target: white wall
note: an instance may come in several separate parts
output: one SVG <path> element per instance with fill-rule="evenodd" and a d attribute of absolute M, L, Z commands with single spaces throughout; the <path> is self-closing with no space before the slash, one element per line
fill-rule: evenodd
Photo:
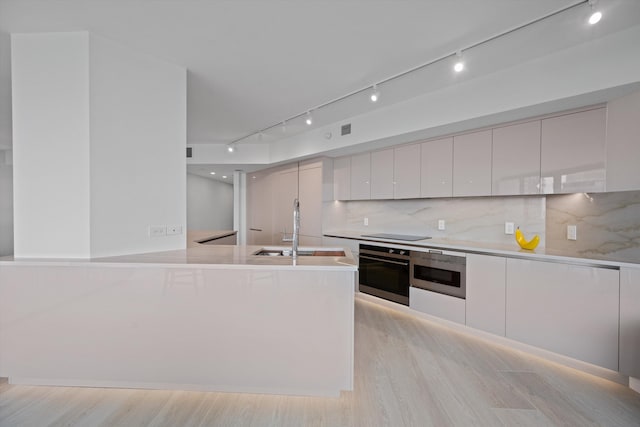
<path fill-rule="evenodd" d="M 209 179 L 192 174 L 187 174 L 187 226 L 189 230 L 233 230 L 233 207 L 234 189 L 233 185 Z"/>
<path fill-rule="evenodd" d="M 11 163 L 11 150 L 0 151 L 0 256 L 9 255 L 13 254 L 13 169 Z"/>
<path fill-rule="evenodd" d="M 97 36 L 90 35 L 91 172 L 91 256 L 100 256 L 186 248 L 186 234 L 151 238 L 148 233 L 149 225 L 179 225 L 186 229 L 186 69 L 129 50 Z"/>
<path fill-rule="evenodd" d="M 12 34 L 13 163 L 14 173 L 14 254 L 19 257 L 88 257 L 90 248 L 89 183 L 89 39 L 87 33 L 58 33 L 54 34 Z"/>
<path fill-rule="evenodd" d="M 150 238 L 148 230 L 149 225 L 186 225 L 186 167 L 184 153 L 186 142 L 186 69 L 142 55 L 85 32 L 12 35 L 12 56 L 15 256 L 20 257 L 92 257 L 185 248 L 185 234 Z"/>

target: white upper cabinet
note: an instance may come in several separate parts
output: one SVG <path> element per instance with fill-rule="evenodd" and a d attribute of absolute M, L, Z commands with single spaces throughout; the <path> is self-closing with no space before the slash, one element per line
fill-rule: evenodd
<path fill-rule="evenodd" d="M 563 115 L 542 120 L 541 133 L 541 192 L 545 194 L 556 193 L 595 192 L 602 192 L 605 188 L 605 138 L 606 108 L 600 108 L 591 110 Z"/>
<path fill-rule="evenodd" d="M 336 200 L 349 200 L 351 197 L 351 156 L 347 156 L 334 159 L 333 164 L 333 176 L 334 198 Z"/>
<path fill-rule="evenodd" d="M 420 144 L 412 144 L 398 147 L 394 149 L 394 198 L 399 199 L 416 198 L 420 197 L 421 173 L 421 160 L 420 156 L 421 150 Z"/>
<path fill-rule="evenodd" d="M 640 92 L 636 92 L 630 95 L 608 102 L 607 109 L 606 152 L 606 191 L 612 191 L 640 190 L 640 175 L 638 164 L 640 157 Z"/>
<path fill-rule="evenodd" d="M 512 125 L 493 129 L 492 156 L 492 195 L 519 195 L 538 194 L 540 190 L 540 152 L 541 120 Z"/>
<path fill-rule="evenodd" d="M 424 142 L 421 145 L 421 197 L 451 197 L 453 194 L 453 187 L 452 183 L 453 173 L 453 137 Z"/>
<path fill-rule="evenodd" d="M 350 181 L 351 195 L 350 200 L 367 200 L 371 198 L 371 154 L 369 153 L 362 154 L 351 156 L 351 177 Z"/>
<path fill-rule="evenodd" d="M 385 150 L 377 151 L 371 153 L 371 199 L 394 199 L 394 148 Z"/>
<path fill-rule="evenodd" d="M 485 130 L 477 132 L 456 136 L 454 137 L 453 146 L 453 195 L 457 197 L 462 196 L 483 196 L 490 195 L 491 192 L 492 130 Z"/>

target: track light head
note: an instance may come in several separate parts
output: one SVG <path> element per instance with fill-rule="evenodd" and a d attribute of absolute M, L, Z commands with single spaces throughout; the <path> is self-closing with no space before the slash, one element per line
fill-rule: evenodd
<path fill-rule="evenodd" d="M 375 83 L 372 88 L 372 90 L 370 94 L 370 101 L 374 103 L 378 101 L 380 97 L 380 93 L 377 88 L 377 86 Z"/>
<path fill-rule="evenodd" d="M 454 71 L 458 73 L 464 70 L 464 65 L 465 67 L 464 61 L 462 55 L 462 50 L 461 52 L 460 50 L 456 52 L 456 61 L 454 65 Z"/>
<path fill-rule="evenodd" d="M 597 0 L 589 0 L 589 5 L 591 9 L 591 14 L 588 20 L 589 24 L 593 25 L 597 23 L 601 20 L 602 16 L 601 12 L 595 9 L 595 6 L 597 2 Z"/>

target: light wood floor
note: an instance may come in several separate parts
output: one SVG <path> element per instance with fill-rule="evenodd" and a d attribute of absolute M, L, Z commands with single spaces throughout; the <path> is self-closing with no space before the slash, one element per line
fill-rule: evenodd
<path fill-rule="evenodd" d="M 14 386 L 0 379 L 0 426 L 307 426 L 592 426 L 640 426 L 640 395 L 623 386 L 496 345 L 367 301 L 356 299 L 355 391 L 342 393 L 341 398 L 320 398 L 221 393 Z"/>

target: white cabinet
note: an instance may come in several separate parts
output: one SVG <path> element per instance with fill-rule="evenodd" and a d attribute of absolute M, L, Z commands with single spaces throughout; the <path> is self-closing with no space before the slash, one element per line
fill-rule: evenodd
<path fill-rule="evenodd" d="M 413 287 L 410 287 L 410 308 L 431 315 L 461 324 L 465 324 L 465 300 L 463 299 L 450 296 Z"/>
<path fill-rule="evenodd" d="M 605 134 L 606 112 L 604 108 L 590 110 L 563 115 L 542 120 L 541 133 L 541 179 L 542 193 L 546 194 L 553 193 L 601 192 L 605 190 Z"/>
<path fill-rule="evenodd" d="M 370 182 L 371 178 L 371 153 L 364 153 L 357 155 L 351 156 L 350 195 L 350 200 L 367 200 L 371 198 L 371 186 Z"/>
<path fill-rule="evenodd" d="M 371 153 L 371 199 L 394 199 L 394 149 L 385 149 L 387 150 L 376 151 Z"/>
<path fill-rule="evenodd" d="M 322 164 L 318 162 L 308 165 L 300 165 L 299 169 L 298 184 L 299 186 L 298 197 L 300 204 L 300 245 L 309 245 L 316 246 L 322 244 L 322 203 L 323 199 Z M 289 213 L 289 216 L 293 225 L 292 208 Z"/>
<path fill-rule="evenodd" d="M 541 121 L 537 120 L 493 129 L 492 154 L 492 195 L 519 195 L 538 194 L 540 190 L 540 153 Z"/>
<path fill-rule="evenodd" d="M 420 197 L 421 173 L 421 148 L 420 144 L 413 144 L 398 147 L 394 149 L 394 165 L 393 169 L 394 173 L 394 198 L 399 199 L 416 198 Z"/>
<path fill-rule="evenodd" d="M 492 130 L 486 130 L 478 132 L 455 136 L 453 143 L 453 195 L 457 197 L 464 196 L 483 196 L 491 194 L 491 165 L 492 157 L 491 153 L 492 137 Z"/>
<path fill-rule="evenodd" d="M 622 268 L 620 272 L 620 344 L 619 371 L 623 374 L 637 378 L 640 378 L 640 268 Z"/>
<path fill-rule="evenodd" d="M 349 156 L 334 159 L 333 164 L 333 174 L 334 200 L 349 200 L 351 197 L 351 157 Z"/>
<path fill-rule="evenodd" d="M 467 254 L 466 260 L 467 264 L 466 297 L 466 325 L 478 329 L 505 337 L 506 259 L 501 257 L 472 254 Z"/>
<path fill-rule="evenodd" d="M 609 102 L 607 106 L 606 155 L 606 191 L 612 191 L 640 190 L 640 174 L 638 164 L 640 157 L 640 92 L 636 92 L 630 95 Z"/>
<path fill-rule="evenodd" d="M 453 187 L 452 183 L 453 173 L 453 137 L 429 141 L 421 143 L 421 197 L 451 197 L 453 194 Z"/>
<path fill-rule="evenodd" d="M 272 244 L 281 244 L 284 237 L 291 238 L 293 230 L 293 200 L 298 197 L 298 167 L 295 165 L 286 169 L 277 171 L 272 175 L 273 213 L 273 221 Z"/>
<path fill-rule="evenodd" d="M 507 259 L 506 290 L 506 337 L 613 370 L 618 370 L 619 271 L 611 269 L 516 259 Z"/>
<path fill-rule="evenodd" d="M 247 244 L 252 245 L 268 245 L 272 243 L 272 195 L 271 191 L 272 187 L 270 181 L 271 177 L 268 172 L 255 172 L 247 175 Z"/>

